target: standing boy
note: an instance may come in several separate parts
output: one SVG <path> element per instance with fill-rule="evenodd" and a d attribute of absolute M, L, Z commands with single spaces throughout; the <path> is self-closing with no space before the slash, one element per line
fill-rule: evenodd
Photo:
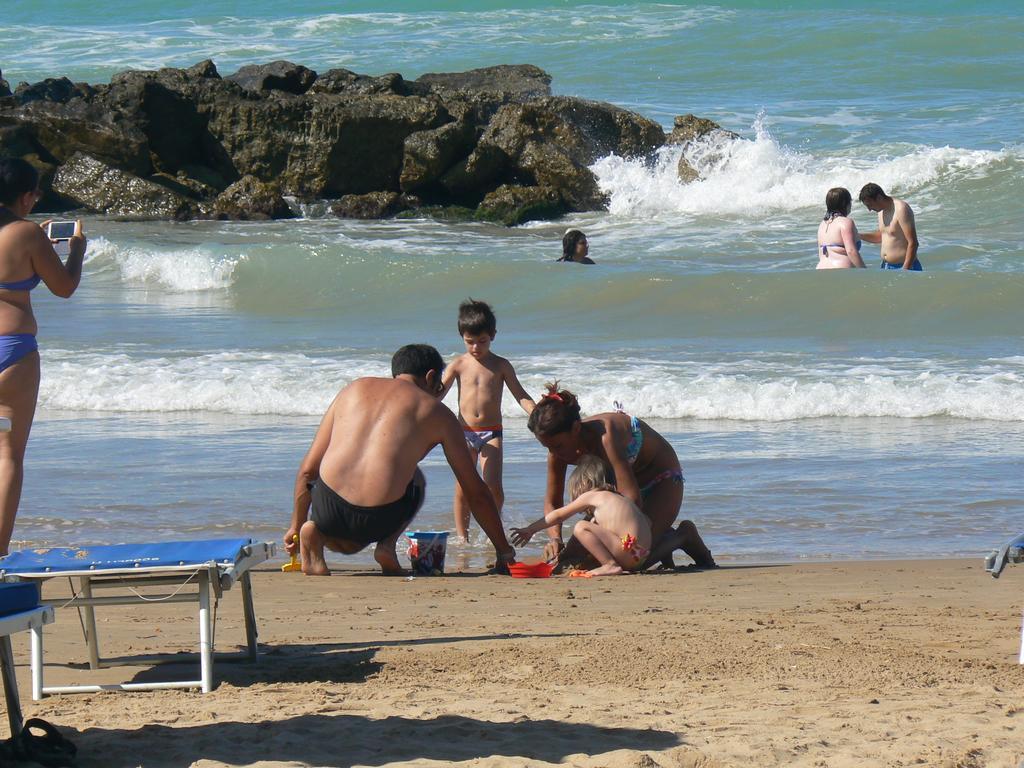
<path fill-rule="evenodd" d="M 499 513 L 503 506 L 501 398 L 506 386 L 527 414 L 532 412 L 535 403 L 520 383 L 510 362 L 494 354 L 490 348 L 496 333 L 496 317 L 488 304 L 470 298 L 459 305 L 458 329 L 467 351 L 456 359 L 444 370 L 442 398 L 454 382 L 458 382 L 458 400 L 459 420 L 463 427 L 466 442 L 475 463 L 479 462 L 481 475 L 490 489 Z M 470 512 L 462 486 L 457 481 L 453 503 L 456 532 L 460 538 L 467 541 Z"/>
<path fill-rule="evenodd" d="M 870 211 L 878 213 L 878 228 L 872 232 L 861 232 L 862 239 L 867 242 L 880 243 L 881 249 L 881 269 L 901 269 L 911 271 L 923 271 L 917 256 L 918 242 L 914 213 L 905 201 L 888 196 L 878 184 L 870 183 L 863 186 L 859 194 L 859 199 Z"/>

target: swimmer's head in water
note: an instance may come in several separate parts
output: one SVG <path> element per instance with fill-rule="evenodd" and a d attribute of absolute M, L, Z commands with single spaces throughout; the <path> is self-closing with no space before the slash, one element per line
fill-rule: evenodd
<path fill-rule="evenodd" d="M 564 235 L 562 241 L 563 253 L 562 258 L 565 260 L 573 260 L 576 255 L 583 257 L 587 255 L 589 248 L 588 242 L 586 236 L 582 231 L 575 229 L 568 229 Z M 577 254 L 580 244 L 583 244 L 582 253 Z"/>

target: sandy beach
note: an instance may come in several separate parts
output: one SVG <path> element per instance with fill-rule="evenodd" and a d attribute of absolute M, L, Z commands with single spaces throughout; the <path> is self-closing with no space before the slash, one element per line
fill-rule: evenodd
<path fill-rule="evenodd" d="M 428 483 L 425 502 L 390 521 L 450 535 L 446 577 L 381 578 L 365 551 L 331 558 L 328 579 L 281 572 L 282 558 L 253 571 L 260 658 L 218 660 L 214 688 L 31 697 L 28 632 L 13 637 L 24 715 L 49 720 L 77 745 L 80 768 L 366 767 L 790 768 L 1024 768 L 1024 665 L 1020 664 L 1024 564 L 991 579 L 982 556 L 1024 526 L 1024 229 L 1024 2 L 846 1 L 840 9 L 813 3 L 514 0 L 238 2 L 227 0 L 37 0 L 4 4 L 0 34 L 0 156 L 30 165 L 0 178 L 0 412 L 13 426 L 0 440 L 0 552 L 241 537 L 281 543 L 305 480 L 318 479 L 359 503 L 394 502 L 418 462 Z M 418 374 L 430 393 L 468 350 L 458 309 L 469 298 L 489 303 L 497 320 L 486 334 L 532 400 L 555 382 L 578 398 L 579 418 L 623 426 L 583 432 L 572 408 L 539 432 L 504 366 L 461 376 L 441 400 L 468 426 L 501 429 L 501 454 L 482 463 L 505 531 L 527 526 L 560 495 L 552 470 L 590 453 L 610 459 L 626 496 L 658 480 L 643 509 L 657 525 L 691 520 L 723 567 L 600 579 L 516 580 L 482 573 L 494 550 L 475 529 L 467 541 L 453 522 L 457 481 L 487 528 L 490 506 L 469 484 L 454 416 L 430 417 L 423 430 L 376 417 L 402 400 L 381 388 L 345 408 L 330 405 L 356 380 L 392 377 L 395 350 L 423 342 L 441 354 Z M 96 611 L 103 656 L 129 658 L 132 665 L 90 670 L 79 614 L 65 607 L 45 632 L 48 686 L 197 679 L 195 604 L 167 602 Z M 216 650 L 236 655 L 246 640 L 239 587 L 217 605 Z M 60 268 L 36 231 L 10 218 L 82 222 Z M 327 409 L 366 420 L 337 425 L 331 460 L 319 461 L 317 432 Z M 583 233 L 591 266 L 561 261 L 567 230 Z M 541 557 L 542 533 L 517 550 L 526 562 Z M 54 577 L 44 596 L 63 602 L 72 586 Z M 154 667 L 147 655 L 181 652 L 172 666 Z"/>
<path fill-rule="evenodd" d="M 984 573 L 981 561 L 945 560 L 755 566 L 589 580 L 558 578 L 524 581 L 472 573 L 408 580 L 348 569 L 318 580 L 268 569 L 253 574 L 263 653 L 258 663 L 217 663 L 218 686 L 212 694 L 184 691 L 58 696 L 30 701 L 26 634 L 14 642 L 26 714 L 55 722 L 77 744 L 82 768 L 130 766 L 582 766 L 588 768 L 710 768 L 714 766 L 1017 766 L 1024 760 L 1024 669 L 1017 662 L 1024 577 L 1012 567 L 997 582 Z M 98 611 L 104 654 L 140 654 L 194 643 L 194 617 L 184 605 L 158 605 L 128 612 Z M 47 684 L 151 679 L 149 666 L 88 672 L 76 614 L 65 609 L 45 634 L 48 656 Z M 219 609 L 217 648 L 227 652 L 244 642 L 238 590 L 228 593 Z"/>

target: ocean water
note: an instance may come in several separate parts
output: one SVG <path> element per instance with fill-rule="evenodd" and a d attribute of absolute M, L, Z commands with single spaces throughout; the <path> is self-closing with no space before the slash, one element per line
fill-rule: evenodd
<path fill-rule="evenodd" d="M 783 10 L 769 3 L 305 3 L 301 12 L 266 2 L 142 2 L 114 11 L 76 0 L 7 3 L 0 31 L 3 76 L 12 83 L 61 76 L 101 83 L 122 69 L 187 66 L 209 56 L 226 75 L 243 64 L 286 58 L 322 71 L 332 67 L 414 76 L 505 63 L 534 63 L 552 73 L 554 92 L 610 101 L 671 126 L 673 116 L 690 112 L 714 119 L 740 136 L 687 150 L 703 180 L 682 187 L 674 177 L 680 149 L 666 149 L 653 163 L 608 156 L 593 166 L 611 200 L 610 210 L 515 228 L 418 220 L 355 222 L 332 219 L 312 204 L 302 220 L 270 223 L 129 223 L 87 218 L 90 247 L 83 285 L 70 302 L 35 293 L 44 376 L 14 546 L 102 542 L 239 533 L 278 539 L 287 526 L 295 471 L 324 409 L 339 388 L 361 375 L 386 375 L 393 349 L 412 340 L 433 343 L 448 357 L 461 351 L 454 313 L 465 296 L 490 300 L 499 315 L 495 351 L 510 358 L 531 393 L 555 378 L 580 394 L 586 413 L 608 410 L 615 399 L 662 431 L 678 450 L 687 478 L 685 508 L 723 562 L 981 554 L 1024 526 L 1024 214 L 1023 9 L 1011 2 L 789 3 Z M 916 211 L 925 273 L 815 272 L 815 231 L 829 186 L 857 189 L 869 180 L 908 200 Z M 505 519 L 512 525 L 532 519 L 542 506 L 545 455 L 512 401 L 506 401 Z M 450 528 L 451 477 L 440 454 L 424 461 L 430 488 L 418 528 Z M 598 268 L 555 264 L 561 232 L 571 226 L 586 230 Z M 460 564 L 480 565 L 488 550 L 478 539 L 451 552 Z M 871 229 L 872 214 L 855 205 L 859 227 Z M 865 261 L 877 263 L 877 247 L 865 246 Z"/>

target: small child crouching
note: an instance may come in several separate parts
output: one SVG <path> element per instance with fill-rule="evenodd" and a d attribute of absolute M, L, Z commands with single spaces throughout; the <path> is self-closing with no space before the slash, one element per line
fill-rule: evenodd
<path fill-rule="evenodd" d="M 589 576 L 618 575 L 639 569 L 649 554 L 652 538 L 650 523 L 634 502 L 617 492 L 614 485 L 608 482 L 605 464 L 597 457 L 586 455 L 581 457 L 568 482 L 572 502 L 554 510 L 525 528 L 512 528 L 512 540 L 518 545 L 525 544 L 537 531 L 561 523 L 578 512 L 586 516 L 575 525 L 573 535 L 600 564 L 597 568 L 581 573 Z"/>

